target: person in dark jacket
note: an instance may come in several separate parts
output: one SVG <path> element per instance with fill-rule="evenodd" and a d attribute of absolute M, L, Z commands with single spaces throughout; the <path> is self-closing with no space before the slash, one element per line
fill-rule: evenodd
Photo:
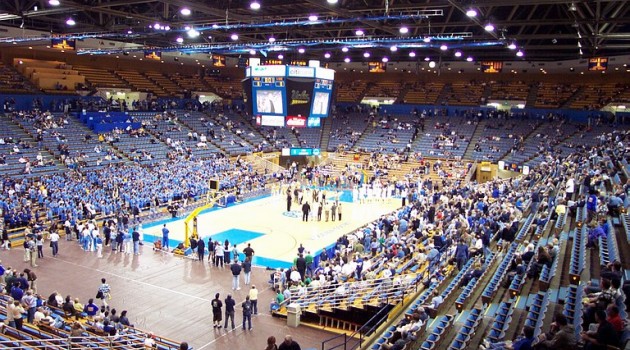
<path fill-rule="evenodd" d="M 224 328 L 226 328 L 227 330 L 228 324 L 228 319 L 231 319 L 231 323 L 232 329 L 233 331 L 235 328 L 235 324 L 234 320 L 235 312 L 235 304 L 236 304 L 234 300 L 230 294 L 229 293 L 224 301 L 225 305 L 225 319 Z"/>
<path fill-rule="evenodd" d="M 198 260 L 202 262 L 204 261 L 205 251 L 205 243 L 203 239 L 200 239 L 197 243 L 197 250 Z"/>
<path fill-rule="evenodd" d="M 233 290 L 240 290 L 239 281 L 239 277 L 242 270 L 242 268 L 237 259 L 235 259 L 231 265 L 230 267 L 232 274 L 233 278 L 232 287 Z"/>

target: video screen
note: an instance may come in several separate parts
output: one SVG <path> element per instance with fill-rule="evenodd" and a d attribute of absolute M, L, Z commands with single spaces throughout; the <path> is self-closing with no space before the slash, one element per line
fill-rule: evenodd
<path fill-rule="evenodd" d="M 281 90 L 256 90 L 256 99 L 257 113 L 260 114 L 266 113 L 275 114 L 284 114 L 283 105 L 283 98 Z"/>
<path fill-rule="evenodd" d="M 328 106 L 330 95 L 330 93 L 324 92 L 316 92 L 313 101 L 312 114 L 315 115 L 327 115 L 328 113 Z"/>

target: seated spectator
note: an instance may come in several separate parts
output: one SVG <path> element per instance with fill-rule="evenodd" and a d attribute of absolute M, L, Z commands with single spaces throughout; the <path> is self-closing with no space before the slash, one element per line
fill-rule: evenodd
<path fill-rule="evenodd" d="M 573 326 L 568 324 L 567 318 L 563 314 L 559 313 L 554 316 L 554 322 L 551 323 L 549 333 L 543 333 L 538 338 L 538 342 L 534 347 L 535 350 L 575 350 L 577 344 L 577 340 L 575 336 L 575 331 Z"/>
<path fill-rule="evenodd" d="M 532 345 L 535 339 L 534 334 L 534 328 L 526 325 L 523 329 L 523 335 L 518 337 L 515 342 L 505 342 L 491 343 L 484 339 L 483 343 L 480 347 L 480 349 L 485 350 L 532 350 Z"/>
<path fill-rule="evenodd" d="M 581 338 L 585 343 L 584 350 L 606 350 L 608 346 L 613 346 L 615 347 L 619 345 L 619 335 L 610 322 L 608 322 L 605 311 L 601 310 L 597 310 L 595 313 L 595 319 L 597 323 L 596 327 L 589 328 L 589 331 L 581 333 Z"/>

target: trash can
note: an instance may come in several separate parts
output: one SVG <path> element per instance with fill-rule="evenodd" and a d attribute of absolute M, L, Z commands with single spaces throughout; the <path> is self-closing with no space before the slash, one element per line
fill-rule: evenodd
<path fill-rule="evenodd" d="M 298 327 L 300 324 L 301 309 L 299 304 L 297 303 L 292 303 L 287 306 L 287 325 L 290 327 Z"/>

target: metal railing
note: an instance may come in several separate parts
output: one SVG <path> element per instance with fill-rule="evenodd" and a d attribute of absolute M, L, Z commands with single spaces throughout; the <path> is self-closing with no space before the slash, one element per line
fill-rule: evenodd
<path fill-rule="evenodd" d="M 117 349 L 144 348 L 144 339 L 141 335 L 127 334 L 126 335 L 108 336 L 86 336 L 66 338 L 40 339 L 20 340 L 0 340 L 0 348 L 7 349 L 83 349 L 85 348 L 106 350 L 104 349 Z M 162 348 L 175 349 L 174 347 L 165 346 Z M 4 339 L 9 337 L 3 336 Z"/>

